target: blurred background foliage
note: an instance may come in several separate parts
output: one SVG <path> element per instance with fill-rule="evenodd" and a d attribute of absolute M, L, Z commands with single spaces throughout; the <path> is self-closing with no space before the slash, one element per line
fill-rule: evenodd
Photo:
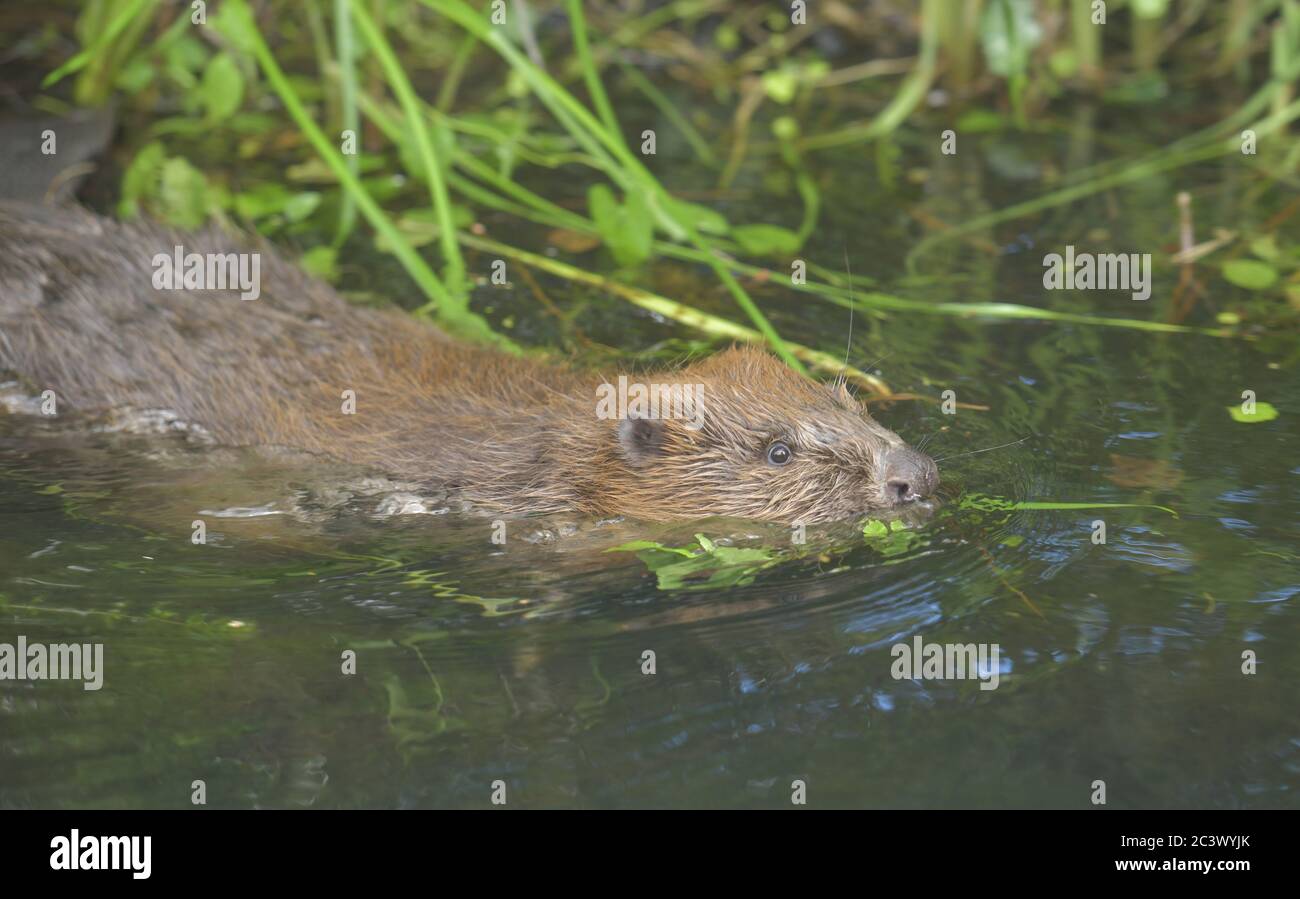
<path fill-rule="evenodd" d="M 838 369 L 834 356 L 780 337 L 753 296 L 774 279 L 816 299 L 863 312 L 1085 321 L 1087 311 L 950 298 L 972 272 L 958 249 L 983 245 L 985 257 L 1030 221 L 1159 174 L 1237 153 L 1248 129 L 1257 136 L 1258 152 L 1244 158 L 1269 188 L 1295 189 L 1300 146 L 1288 133 L 1300 109 L 1300 0 L 945 0 L 785 3 L 528 0 L 334 0 L 330 2 L 93 0 L 8 9 L 2 27 L 16 36 L 5 59 L 11 95 L 47 113 L 110 104 L 122 126 L 115 188 L 104 188 L 122 217 L 146 215 L 189 229 L 219 219 L 299 247 L 305 267 L 348 288 L 345 242 L 368 238 L 412 278 L 423 296 L 413 307 L 459 335 L 517 348 L 507 323 L 490 324 L 469 306 L 472 288 L 490 273 L 465 255 L 501 258 L 621 297 L 715 339 L 764 339 L 795 368 Z M 846 271 L 842 231 L 826 232 L 826 203 L 844 206 L 833 169 L 846 159 L 873 168 L 883 189 L 904 191 L 929 177 L 908 159 L 950 130 L 956 140 L 1006 136 L 989 163 L 1040 185 L 1032 200 L 952 209 L 914 205 L 905 270 L 883 291 L 878 273 Z M 1293 321 L 1300 304 L 1300 249 L 1279 230 L 1298 210 L 1290 203 L 1247 232 L 1229 227 L 1173 248 L 1252 296 L 1249 317 L 1257 327 Z M 1076 130 L 1072 110 L 1125 107 L 1170 117 L 1162 146 L 1089 127 L 1088 142 L 1105 150 L 1039 166 L 1014 147 Z M 1111 318 L 1111 327 L 1239 332 L 1243 315 L 1196 305 L 1179 292 L 1154 321 Z M 691 273 L 666 290 L 644 272 L 669 263 L 720 285 L 731 302 L 716 313 L 697 302 Z M 1181 93 L 1214 98 L 1189 111 L 1173 99 Z M 854 369 L 859 380 L 884 393 L 881 381 Z M 807 282 L 788 284 L 803 263 Z M 950 290 L 923 295 L 938 279 Z M 1156 266 L 1174 270 L 1172 252 Z"/>

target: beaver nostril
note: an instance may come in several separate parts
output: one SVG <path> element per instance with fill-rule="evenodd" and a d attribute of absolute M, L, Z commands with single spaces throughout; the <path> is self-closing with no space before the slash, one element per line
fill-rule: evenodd
<path fill-rule="evenodd" d="M 896 502 L 900 503 L 907 502 L 916 497 L 911 490 L 910 484 L 906 481 L 898 479 L 891 479 L 887 484 L 892 499 Z"/>
<path fill-rule="evenodd" d="M 933 494 L 939 482 L 938 472 L 934 462 L 927 456 L 906 445 L 890 448 L 882 460 L 882 472 L 884 483 L 884 501 L 892 505 L 902 505 L 920 500 Z"/>

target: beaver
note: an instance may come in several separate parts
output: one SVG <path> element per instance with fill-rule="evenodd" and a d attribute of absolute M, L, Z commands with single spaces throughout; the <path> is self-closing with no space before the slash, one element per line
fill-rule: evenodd
<path fill-rule="evenodd" d="M 785 522 L 824 523 L 905 506 L 926 506 L 940 479 L 934 462 L 873 419 L 840 378 L 827 385 L 811 381 L 761 349 L 739 345 L 677 369 L 624 376 L 631 381 L 699 398 L 691 417 L 647 416 L 644 408 L 601 409 L 613 380 L 598 373 L 458 341 L 399 309 L 359 308 L 267 247 L 215 229 L 187 235 L 149 224 L 114 221 L 83 210 L 0 201 L 0 364 L 35 391 L 53 390 L 59 411 L 162 410 L 226 445 L 291 446 L 446 490 L 473 510 L 495 515 L 570 513 L 667 521 L 720 515 Z M 203 261 L 255 253 L 260 285 L 202 288 L 158 277 L 182 249 Z"/>

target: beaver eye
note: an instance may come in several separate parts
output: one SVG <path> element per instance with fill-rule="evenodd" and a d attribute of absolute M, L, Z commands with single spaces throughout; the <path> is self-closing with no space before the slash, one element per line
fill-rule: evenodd
<path fill-rule="evenodd" d="M 777 442 L 768 447 L 767 458 L 770 464 L 779 466 L 787 464 L 792 457 L 792 453 L 789 447 L 785 443 Z"/>

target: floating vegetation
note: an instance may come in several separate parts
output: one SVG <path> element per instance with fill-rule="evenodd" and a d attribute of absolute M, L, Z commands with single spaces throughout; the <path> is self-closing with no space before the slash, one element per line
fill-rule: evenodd
<path fill-rule="evenodd" d="M 665 546 L 655 541 L 637 540 L 611 548 L 608 552 L 632 552 L 656 574 L 659 590 L 707 590 L 745 585 L 753 582 L 761 571 L 782 561 L 780 553 L 768 548 L 744 548 L 721 545 L 702 534 L 695 534 L 696 546 L 675 547 Z"/>
<path fill-rule="evenodd" d="M 1115 508 L 1150 509 L 1165 512 L 1176 518 L 1180 517 L 1175 510 L 1164 506 L 1148 504 L 1120 503 L 1100 503 L 1037 501 L 1014 501 L 994 496 L 977 493 L 968 493 L 963 495 L 959 503 L 959 508 L 983 511 L 1061 511 Z"/>

